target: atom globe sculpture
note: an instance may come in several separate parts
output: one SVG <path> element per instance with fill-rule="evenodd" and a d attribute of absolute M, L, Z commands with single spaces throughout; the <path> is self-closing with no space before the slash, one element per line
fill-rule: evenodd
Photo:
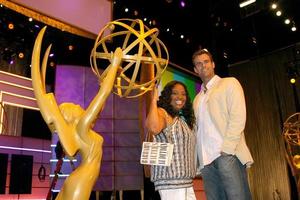
<path fill-rule="evenodd" d="M 114 93 L 121 97 L 132 98 L 140 96 L 152 89 L 159 81 L 168 64 L 169 58 L 168 50 L 161 40 L 157 37 L 160 31 L 156 28 L 150 28 L 143 24 L 143 21 L 139 19 L 120 19 L 108 23 L 99 33 L 96 40 L 90 56 L 90 61 L 92 69 L 98 78 L 100 86 L 107 73 L 109 66 L 101 73 L 98 66 L 103 66 L 103 62 L 110 66 L 113 53 L 117 48 L 121 48 L 122 52 L 121 62 L 118 71 L 118 76 L 115 81 L 113 92 Z M 141 72 L 143 67 L 149 67 L 149 65 L 154 65 L 154 78 L 149 81 L 142 82 L 140 78 Z M 110 32 L 109 35 L 105 33 Z"/>

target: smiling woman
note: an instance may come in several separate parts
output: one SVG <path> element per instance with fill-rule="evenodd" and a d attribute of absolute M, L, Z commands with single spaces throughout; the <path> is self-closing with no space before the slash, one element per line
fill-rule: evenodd
<path fill-rule="evenodd" d="M 191 101 L 186 87 L 182 82 L 176 81 L 170 81 L 164 88 L 159 98 L 157 89 L 154 89 L 152 93 L 152 99 L 146 121 L 146 126 L 148 133 L 152 135 L 154 142 L 170 144 L 174 145 L 173 148 L 171 164 L 168 166 L 156 165 L 151 165 L 151 180 L 154 184 L 155 190 L 159 191 L 162 200 L 180 199 L 195 200 L 196 198 L 193 187 L 193 179 L 196 173 L 195 147 L 196 137 L 195 139 L 194 126 L 195 118 L 193 113 Z"/>

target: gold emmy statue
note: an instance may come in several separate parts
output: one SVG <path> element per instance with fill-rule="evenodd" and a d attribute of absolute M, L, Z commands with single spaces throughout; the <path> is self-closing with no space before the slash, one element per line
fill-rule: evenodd
<path fill-rule="evenodd" d="M 290 167 L 296 183 L 297 184 L 298 196 L 300 197 L 299 193 L 300 191 L 300 113 L 296 113 L 288 117 L 288 118 L 284 123 L 283 131 L 283 135 L 285 140 L 286 146 L 286 158 Z"/>
<path fill-rule="evenodd" d="M 168 51 L 164 44 L 157 38 L 158 32 L 157 28 L 150 29 L 144 25 L 141 20 L 121 19 L 109 23 L 102 29 L 98 36 L 90 56 L 92 69 L 99 79 L 100 89 L 89 105 L 86 110 L 77 105 L 69 102 L 63 103 L 58 106 L 53 93 L 47 93 L 45 83 L 47 62 L 51 47 L 50 44 L 45 53 L 42 63 L 42 67 L 40 67 L 40 58 L 42 42 L 46 27 L 41 30 L 36 39 L 33 51 L 31 73 L 34 92 L 41 113 L 44 119 L 52 133 L 57 133 L 66 155 L 72 157 L 79 153 L 82 159 L 81 163 L 66 179 L 56 199 L 59 200 L 88 200 L 94 185 L 99 176 L 102 156 L 102 148 L 103 140 L 102 136 L 92 130 L 95 121 L 102 110 L 106 100 L 112 91 L 116 94 L 121 97 L 133 98 L 139 96 L 152 89 L 157 81 L 158 82 L 168 63 Z M 139 69 L 145 65 L 142 64 L 153 64 L 155 67 L 155 78 L 142 84 L 139 80 Z M 106 68 L 101 74 L 98 69 L 99 64 L 107 63 Z M 104 36 L 105 31 L 110 33 Z M 114 47 L 114 43 L 120 44 Z"/>

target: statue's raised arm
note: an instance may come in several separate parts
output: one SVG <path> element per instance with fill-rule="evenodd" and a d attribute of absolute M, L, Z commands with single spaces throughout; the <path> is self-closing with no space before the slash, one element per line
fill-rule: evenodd
<path fill-rule="evenodd" d="M 101 86 L 97 94 L 91 102 L 90 104 L 84 113 L 83 116 L 79 122 L 77 126 L 77 132 L 79 133 L 80 137 L 85 137 L 86 133 L 91 125 L 96 119 L 98 115 L 101 111 L 102 110 L 106 100 L 111 93 L 116 77 L 117 72 L 120 67 L 120 64 L 122 60 L 122 50 L 118 47 L 113 54 L 112 52 L 112 58 L 111 63 L 108 67 L 108 72 L 105 77 L 102 81 Z"/>

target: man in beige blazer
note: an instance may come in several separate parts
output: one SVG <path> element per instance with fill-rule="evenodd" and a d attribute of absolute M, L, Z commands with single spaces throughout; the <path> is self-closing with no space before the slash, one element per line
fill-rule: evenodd
<path fill-rule="evenodd" d="M 202 81 L 201 89 L 195 98 L 193 103 L 197 126 L 197 152 L 199 167 L 204 183 L 204 187 L 207 200 L 247 200 L 251 199 L 251 195 L 247 179 L 246 168 L 252 164 L 253 160 L 245 141 L 244 131 L 246 120 L 246 111 L 245 100 L 243 90 L 238 80 L 232 77 L 228 78 L 221 78 L 215 74 L 214 70 L 215 66 L 212 56 L 206 49 L 195 51 L 192 58 L 194 66 L 194 71 L 198 74 Z"/>

